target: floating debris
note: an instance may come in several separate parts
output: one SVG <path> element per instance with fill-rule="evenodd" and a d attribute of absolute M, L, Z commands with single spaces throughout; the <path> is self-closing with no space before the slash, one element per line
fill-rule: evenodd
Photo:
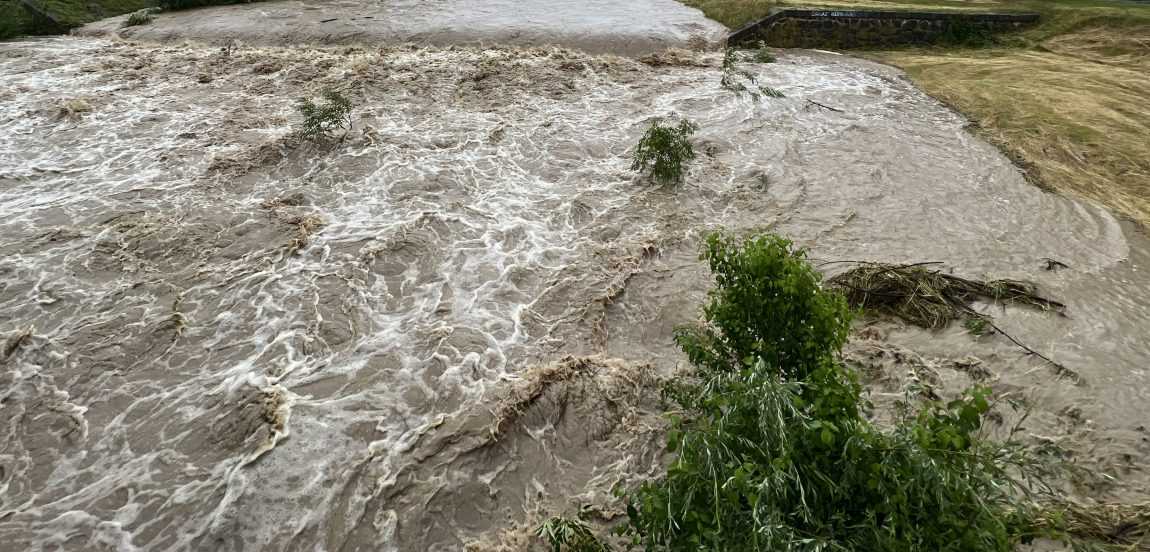
<path fill-rule="evenodd" d="M 970 303 L 981 299 L 997 303 L 1023 305 L 1064 315 L 1065 304 L 1039 295 L 1035 284 L 1017 280 L 1006 279 L 983 281 L 964 278 L 927 268 L 940 263 L 889 264 L 864 262 L 855 268 L 827 280 L 827 285 L 842 290 L 851 306 L 891 315 L 911 324 L 929 329 L 943 328 L 956 320 L 963 319 L 969 332 L 976 335 L 983 335 L 992 329 L 1026 351 L 1052 365 L 1059 376 L 1068 378 L 1079 384 L 1084 383 L 1080 374 L 1029 347 L 994 324 L 991 317 L 972 308 Z"/>
<path fill-rule="evenodd" d="M 1049 509 L 1039 517 L 1039 522 L 1050 527 L 1061 528 L 1070 534 L 1084 539 L 1103 542 L 1131 552 L 1150 552 L 1150 502 L 1135 504 L 1121 504 L 1101 503 L 1083 504 L 1071 502 L 1065 502 Z"/>
<path fill-rule="evenodd" d="M 853 307 L 882 312 L 894 316 L 914 325 L 930 329 L 941 328 L 958 319 L 973 318 L 988 320 L 988 316 L 974 310 L 970 305 L 975 300 L 982 299 L 1000 303 L 1024 305 L 1063 314 L 1066 306 L 1061 303 L 1038 295 L 1036 286 L 1032 283 L 1007 279 L 984 281 L 968 279 L 926 268 L 930 263 L 899 265 L 876 263 L 865 263 L 858 267 L 831 278 L 826 282 L 831 286 L 842 290 Z"/>

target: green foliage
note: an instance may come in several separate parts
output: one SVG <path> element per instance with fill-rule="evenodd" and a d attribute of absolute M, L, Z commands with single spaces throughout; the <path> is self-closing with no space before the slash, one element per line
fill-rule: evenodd
<path fill-rule="evenodd" d="M 124 26 L 127 27 L 142 25 L 150 23 L 153 19 L 151 10 L 147 9 L 142 9 L 131 13 L 125 21 Z"/>
<path fill-rule="evenodd" d="M 4 1 L 0 3 L 0 39 L 5 39 L 17 36 L 23 34 L 31 33 L 35 22 L 33 15 L 22 4 L 12 1 Z"/>
<path fill-rule="evenodd" d="M 569 552 L 610 552 L 610 547 L 600 541 L 583 522 L 559 517 L 552 517 L 541 524 L 536 530 L 536 535 L 548 543 L 552 548 L 553 552 L 561 552 L 565 549 Z"/>
<path fill-rule="evenodd" d="M 968 332 L 976 336 L 981 336 L 989 333 L 989 324 L 986 319 L 979 317 L 969 317 L 964 321 L 963 325 Z"/>
<path fill-rule="evenodd" d="M 632 170 L 642 172 L 649 172 L 656 181 L 665 184 L 680 182 L 685 172 L 685 162 L 695 159 L 695 153 L 689 138 L 699 127 L 687 120 L 682 120 L 677 127 L 663 126 L 659 120 L 655 120 L 640 140 L 633 155 Z"/>
<path fill-rule="evenodd" d="M 777 61 L 777 59 L 770 50 L 764 41 L 758 41 L 758 48 L 755 54 L 755 61 L 761 63 L 773 63 Z"/>
<path fill-rule="evenodd" d="M 712 234 L 706 241 L 703 255 L 716 279 L 703 313 L 706 324 L 698 328 L 680 328 L 676 333 L 676 340 L 693 364 L 705 373 L 741 370 L 743 366 L 761 360 L 771 370 L 797 380 L 803 380 L 813 371 L 834 362 L 836 353 L 845 342 L 849 328 L 850 310 L 841 295 L 821 290 L 821 275 L 807 262 L 803 251 L 794 249 L 788 240 L 772 235 L 741 241 L 719 234 Z"/>
<path fill-rule="evenodd" d="M 759 89 L 762 94 L 769 97 L 780 98 L 785 97 L 785 94 L 778 90 L 767 86 L 761 86 Z"/>
<path fill-rule="evenodd" d="M 720 82 L 721 87 L 738 95 L 748 94 L 754 102 L 758 102 L 764 94 L 769 97 L 781 98 L 785 95 L 776 89 L 766 86 L 757 85 L 757 79 L 753 73 L 737 68 L 738 56 L 736 49 L 728 48 L 725 52 L 722 67 L 722 76 Z"/>
<path fill-rule="evenodd" d="M 991 46 L 999 42 L 994 33 L 988 28 L 982 25 L 958 21 L 952 21 L 947 23 L 938 38 L 937 44 L 975 48 Z"/>
<path fill-rule="evenodd" d="M 330 138 L 337 129 L 344 129 L 344 137 L 352 127 L 351 112 L 353 108 L 351 101 L 336 90 L 328 88 L 320 92 L 324 103 L 317 104 L 309 98 L 301 98 L 297 104 L 297 110 L 304 118 L 298 131 L 299 135 L 305 139 Z"/>
<path fill-rule="evenodd" d="M 862 415 L 866 406 L 854 373 L 841 364 L 839 353 L 849 331 L 849 311 L 841 295 L 821 288 L 819 275 L 789 241 L 772 235 L 742 241 L 713 234 L 703 254 L 716 278 L 701 328 L 682 330 L 675 337 L 697 369 L 697 378 L 670 386 L 668 394 L 683 407 L 684 416 L 673 418 L 668 447 L 677 455 L 663 479 L 645 484 L 629 496 L 626 535 L 647 551 L 695 551 L 702 550 L 1009 551 L 1035 534 L 1034 509 L 1027 498 L 1034 487 L 1035 464 L 1025 448 L 1013 443 L 997 444 L 981 438 L 982 422 L 990 407 L 988 390 L 977 386 L 951 402 L 926 402 L 915 413 L 907 409 L 893 429 L 878 429 Z"/>

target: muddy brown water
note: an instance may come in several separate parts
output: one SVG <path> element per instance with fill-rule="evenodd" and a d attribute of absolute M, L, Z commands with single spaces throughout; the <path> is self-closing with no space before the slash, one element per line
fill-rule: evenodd
<path fill-rule="evenodd" d="M 661 423 L 652 384 L 685 364 L 671 342 L 671 328 L 696 319 L 710 281 L 697 256 L 701 236 L 712 230 L 783 233 L 811 250 L 813 260 L 940 261 L 962 276 L 1030 279 L 1068 306 L 1068 317 L 994 306 L 997 323 L 1013 336 L 1080 373 L 1082 382 L 1068 381 L 1000 336 L 974 338 L 958 327 L 932 333 L 889 322 L 861 321 L 846 354 L 880 404 L 922 381 L 948 392 L 977 380 L 1032 404 L 1026 438 L 1053 448 L 1096 476 L 1078 483 L 1083 494 L 1117 501 L 1148 498 L 1150 295 L 1148 237 L 1102 209 L 1035 189 L 999 152 L 966 132 L 965 121 L 916 89 L 894 69 L 819 52 L 786 52 L 777 64 L 744 66 L 788 97 L 757 102 L 720 89 L 716 55 L 681 54 L 670 66 L 549 49 L 281 49 L 156 46 L 93 39 L 58 38 L 0 43 L 0 330 L 7 340 L 0 354 L 0 550 L 459 550 L 523 546 L 532 516 L 581 508 L 608 518 L 619 513 L 610 487 L 658 472 Z M 630 172 L 628 152 L 654 117 L 686 117 L 696 122 L 699 157 L 680 187 L 656 187 Z M 354 128 L 340 144 L 300 144 L 291 139 L 295 100 L 326 86 L 342 87 L 356 105 Z M 1047 272 L 1046 257 L 1069 267 Z"/>
<path fill-rule="evenodd" d="M 249 45 L 352 44 L 400 44 L 412 42 L 442 46 L 521 46 L 560 45 L 595 54 L 644 55 L 670 48 L 717 49 L 725 43 L 728 31 L 723 25 L 703 17 L 702 12 L 673 0 L 440 0 L 391 0 L 372 2 L 357 0 L 285 0 L 242 4 L 158 14 L 150 24 L 123 28 L 127 16 L 112 18 L 87 25 L 77 31 L 80 35 L 115 36 L 152 41 L 193 40 L 214 43 L 237 39 Z"/>

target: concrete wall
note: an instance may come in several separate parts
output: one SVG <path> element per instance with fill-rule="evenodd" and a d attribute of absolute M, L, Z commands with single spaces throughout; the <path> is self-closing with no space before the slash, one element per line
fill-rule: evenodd
<path fill-rule="evenodd" d="M 784 9 L 734 32 L 729 38 L 730 45 L 752 45 L 761 40 L 773 47 L 796 48 L 877 48 L 902 45 L 948 43 L 977 42 L 993 34 L 1022 28 L 1038 22 L 1038 14 L 988 14 L 913 12 L 894 12 Z"/>

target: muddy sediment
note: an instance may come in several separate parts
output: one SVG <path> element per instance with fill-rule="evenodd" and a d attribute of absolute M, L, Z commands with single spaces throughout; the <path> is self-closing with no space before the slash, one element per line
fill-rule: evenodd
<path fill-rule="evenodd" d="M 718 56 L 685 52 L 649 62 L 556 49 L 169 47 L 80 37 L 0 43 L 0 325 L 3 386 L 0 548 L 232 550 L 449 550 L 521 541 L 523 527 L 539 512 L 586 510 L 606 520 L 618 515 L 610 487 L 650 475 L 661 460 L 657 384 L 685 364 L 671 341 L 672 328 L 695 320 L 710 280 L 697 255 L 701 235 L 712 229 L 781 232 L 810 249 L 813 260 L 938 261 L 969 278 L 1034 280 L 1045 295 L 1066 303 L 1066 316 L 990 305 L 997 325 L 1083 376 L 1070 382 L 998 335 L 972 337 L 958 325 L 932 332 L 890 322 L 862 321 L 846 353 L 879 404 L 927 387 L 942 395 L 979 380 L 1034 407 L 1027 437 L 1094 473 L 1075 489 L 1092 497 L 1132 501 L 1150 497 L 1147 359 L 1150 240 L 1106 211 L 1035 189 L 998 151 L 968 134 L 961 119 L 884 66 L 819 52 L 784 52 L 777 64 L 745 66 L 786 97 L 753 101 L 721 89 Z M 699 156 L 682 187 L 657 187 L 630 172 L 628 153 L 653 117 L 693 119 Z M 355 103 L 354 127 L 342 143 L 307 143 L 292 137 L 295 100 L 336 86 Z"/>

